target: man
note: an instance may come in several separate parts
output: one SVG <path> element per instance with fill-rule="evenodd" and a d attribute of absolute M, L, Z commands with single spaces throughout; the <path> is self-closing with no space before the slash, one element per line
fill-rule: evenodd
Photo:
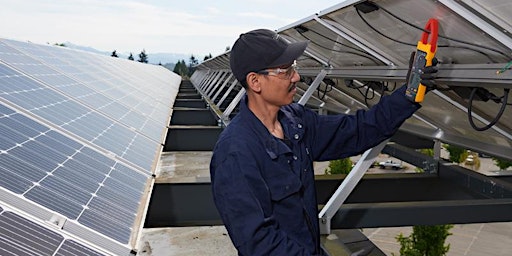
<path fill-rule="evenodd" d="M 326 255 L 320 247 L 317 203 L 314 182 L 313 161 L 322 161 L 338 159 L 359 154 L 392 136 L 403 122 L 421 106 L 406 99 L 404 87 L 381 99 L 379 104 L 367 111 L 359 111 L 354 115 L 320 115 L 298 104 L 292 102 L 300 76 L 295 69 L 295 60 L 302 55 L 307 46 L 307 42 L 287 44 L 277 34 L 271 30 L 259 29 L 240 35 L 230 51 L 230 65 L 232 72 L 247 91 L 240 104 L 240 111 L 220 136 L 214 150 L 210 165 L 214 201 L 231 239 L 240 255 Z"/>

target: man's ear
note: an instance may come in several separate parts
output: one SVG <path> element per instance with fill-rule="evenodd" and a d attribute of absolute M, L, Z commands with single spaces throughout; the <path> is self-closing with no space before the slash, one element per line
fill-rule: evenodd
<path fill-rule="evenodd" d="M 250 89 L 255 92 L 258 93 L 261 91 L 260 76 L 259 77 L 257 73 L 251 72 L 247 74 L 246 79 L 248 87 L 248 89 Z"/>

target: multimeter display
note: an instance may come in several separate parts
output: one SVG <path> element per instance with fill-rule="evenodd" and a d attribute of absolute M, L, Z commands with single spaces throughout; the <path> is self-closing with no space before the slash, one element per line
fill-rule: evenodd
<path fill-rule="evenodd" d="M 419 73 L 422 68 L 426 66 L 426 59 L 427 53 L 417 49 L 414 59 L 409 77 L 408 78 L 408 84 L 406 92 L 406 96 L 412 100 L 416 102 L 421 102 L 423 98 L 422 96 L 426 90 L 425 86 L 420 84 L 421 80 L 420 73 Z"/>

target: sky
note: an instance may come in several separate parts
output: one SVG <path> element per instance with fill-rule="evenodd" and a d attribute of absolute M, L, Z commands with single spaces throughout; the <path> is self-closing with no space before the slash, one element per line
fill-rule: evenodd
<path fill-rule="evenodd" d="M 142 49 L 149 53 L 171 53 L 192 54 L 200 57 L 209 54 L 216 56 L 225 52 L 227 46 L 231 47 L 239 34 L 255 29 L 262 28 L 276 30 L 338 4 L 345 0 L 202 0 L 53 0 L 0 0 L 0 38 L 43 44 L 70 43 L 93 48 L 103 51 L 116 51 L 120 53 L 139 53 Z"/>

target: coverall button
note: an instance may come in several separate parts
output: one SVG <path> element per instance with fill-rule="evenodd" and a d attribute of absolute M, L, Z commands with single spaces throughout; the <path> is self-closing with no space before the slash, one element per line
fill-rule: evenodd
<path fill-rule="evenodd" d="M 299 139 L 299 135 L 297 134 L 295 134 L 294 137 L 296 140 Z"/>
<path fill-rule="evenodd" d="M 302 124 L 298 124 L 297 126 L 299 129 L 302 128 Z"/>
<path fill-rule="evenodd" d="M 298 157 L 294 155 L 293 158 L 295 160 L 299 159 L 298 158 Z"/>

